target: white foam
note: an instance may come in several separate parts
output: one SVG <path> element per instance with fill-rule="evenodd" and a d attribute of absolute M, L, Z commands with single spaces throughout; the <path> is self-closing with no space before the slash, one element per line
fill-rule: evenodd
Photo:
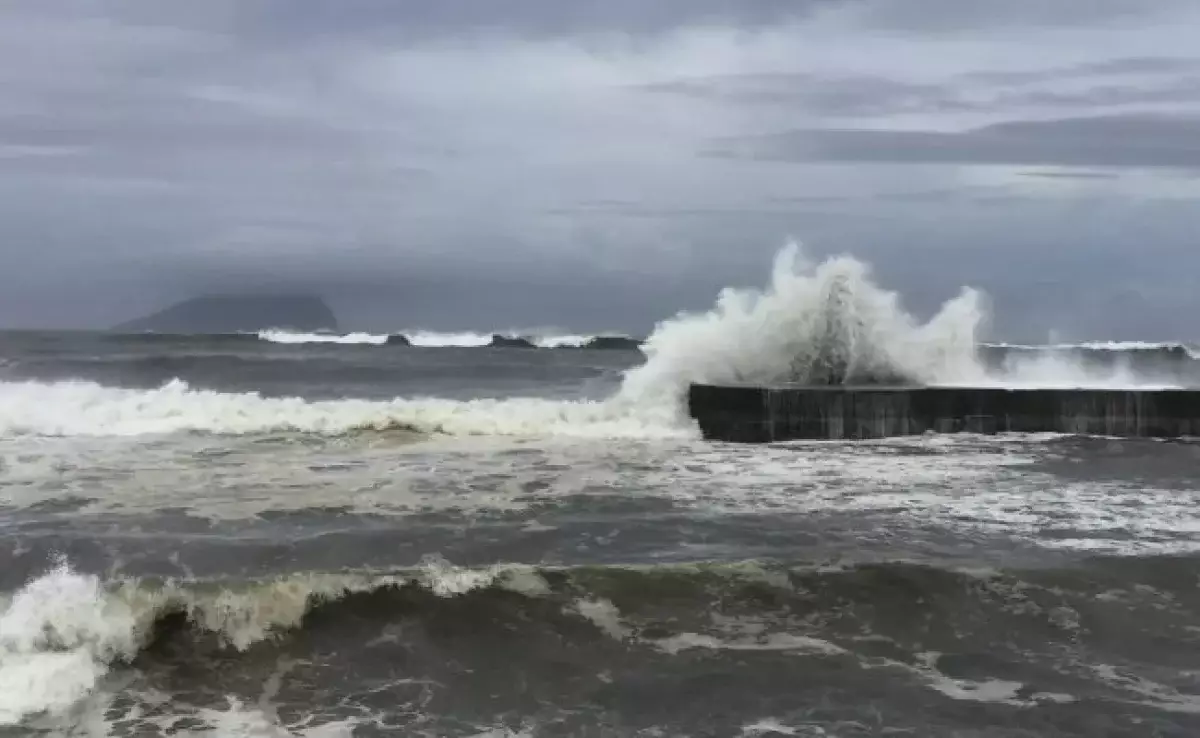
<path fill-rule="evenodd" d="M 385 334 L 374 334 L 359 332 L 340 335 L 334 334 L 292 332 L 281 330 L 264 330 L 258 332 L 258 338 L 268 342 L 284 344 L 308 344 L 312 343 L 358 345 L 383 345 L 387 343 L 389 336 Z"/>
<path fill-rule="evenodd" d="M 1115 352 L 1182 349 L 1190 358 L 1200 360 L 1200 353 L 1196 348 L 1181 342 L 1109 341 L 1089 341 L 1077 343 L 1019 344 L 999 342 L 986 344 L 992 346 L 1006 348 L 1046 350 L 1053 351 L 1069 351 L 1081 349 L 1097 351 L 1111 351 Z"/>
<path fill-rule="evenodd" d="M 1015 706 L 1028 706 L 1030 702 L 1017 699 L 1018 691 L 1024 687 L 1024 683 L 1005 680 L 987 680 L 977 681 L 944 677 L 939 677 L 930 681 L 931 688 L 952 699 L 958 700 L 1007 704 Z"/>
<path fill-rule="evenodd" d="M 1159 683 L 1125 669 L 1106 664 L 1092 665 L 1090 668 L 1097 677 L 1109 685 L 1137 696 L 1132 702 L 1167 712 L 1190 714 L 1200 714 L 1200 697 L 1194 694 L 1181 692 L 1175 687 Z"/>
<path fill-rule="evenodd" d="M 1059 693 L 1035 692 L 1021 696 L 1027 685 L 1021 682 L 1001 679 L 967 679 L 948 676 L 938 669 L 938 663 L 943 654 L 931 651 L 916 654 L 915 662 L 910 664 L 886 658 L 868 658 L 861 662 L 866 668 L 878 668 L 895 669 L 907 672 L 919 678 L 930 689 L 952 700 L 961 701 L 999 704 L 1023 708 L 1033 708 L 1050 704 L 1064 704 L 1076 701 L 1075 696 Z"/>
<path fill-rule="evenodd" d="M 621 641 L 632 635 L 632 631 L 622 622 L 620 612 L 610 600 L 604 599 L 578 599 L 572 603 L 570 610 L 574 613 L 590 621 L 603 632 L 615 640 Z"/>
<path fill-rule="evenodd" d="M 491 342 L 493 333 L 479 333 L 467 331 L 453 332 L 442 332 L 423 330 L 414 331 L 405 331 L 404 334 L 412 345 L 426 347 L 475 347 L 486 346 Z"/>
<path fill-rule="evenodd" d="M 147 624 L 127 603 L 108 597 L 95 576 L 76 574 L 64 563 L 46 575 L 31 582 L 9 601 L 0 615 L 0 725 L 15 725 L 34 715 L 65 710 L 89 694 L 114 660 L 132 658 L 140 646 L 140 632 Z"/>
<path fill-rule="evenodd" d="M 595 336 L 575 334 L 577 335 L 559 335 L 537 336 L 532 339 L 535 344 L 541 348 L 577 348 L 582 346 L 593 339 Z"/>
<path fill-rule="evenodd" d="M 1005 356 L 1001 368 L 983 376 L 960 379 L 949 378 L 937 383 L 944 385 L 961 385 L 995 387 L 1072 389 L 1079 388 L 1102 389 L 1168 389 L 1179 388 L 1178 384 L 1163 382 L 1154 377 L 1140 375 L 1127 361 L 1119 360 L 1108 366 L 1087 366 L 1079 355 L 1058 353 L 1047 346 L 1047 350 Z"/>
<path fill-rule="evenodd" d="M 659 638 L 637 636 L 636 630 L 625 624 L 620 612 L 609 599 L 577 599 L 566 610 L 589 621 L 608 636 L 619 641 L 630 640 L 645 644 L 671 655 L 694 649 L 734 651 L 773 651 L 807 655 L 836 656 L 847 653 L 844 649 L 829 641 L 805 635 L 782 632 L 766 632 L 766 623 L 723 617 L 715 613 L 710 613 L 713 624 L 719 628 L 721 635 L 687 632 Z"/>
<path fill-rule="evenodd" d="M 350 438 L 330 438 L 315 444 L 301 444 L 288 437 L 224 436 L 191 435 L 171 438 L 169 443 L 146 442 L 145 437 L 0 437 L 0 479 L 0 504 L 18 508 L 40 505 L 82 505 L 70 515 L 155 515 L 165 508 L 175 508 L 214 521 L 247 520 L 271 511 L 293 511 L 327 506 L 332 498 L 353 515 L 406 516 L 417 512 L 452 511 L 465 514 L 526 510 L 540 498 L 581 491 L 587 485 L 586 459 L 577 471 L 523 466 L 520 457 L 496 452 L 526 444 L 524 439 L 507 437 L 433 438 L 387 433 Z M 570 439 L 539 439 L 538 446 L 570 445 L 581 442 Z M 452 445 L 456 453 L 444 453 Z"/>
<path fill-rule="evenodd" d="M 664 652 L 674 655 L 686 650 L 695 649 L 741 651 L 776 651 L 812 655 L 836 656 L 846 653 L 844 649 L 827 641 L 807 636 L 784 633 L 774 633 L 756 638 L 722 639 L 711 635 L 691 633 L 682 633 L 654 641 L 655 645 Z"/>
<path fill-rule="evenodd" d="M 467 331 L 445 332 L 417 329 L 402 332 L 414 346 L 429 347 L 480 347 L 489 345 L 496 335 L 508 338 L 523 338 L 539 348 L 577 348 L 598 337 L 607 336 L 629 337 L 620 333 L 582 334 L 563 332 L 547 329 L 508 329 L 483 332 Z"/>
<path fill-rule="evenodd" d="M 212 736 L 235 738 L 351 738 L 358 720 L 345 720 L 329 722 L 318 726 L 309 726 L 302 721 L 294 725 L 285 724 L 270 710 L 259 707 L 247 707 L 241 701 L 231 697 L 226 710 L 200 709 L 194 717 L 203 722 L 202 728 L 173 733 L 184 738 L 208 738 Z"/>
<path fill-rule="evenodd" d="M 741 735 L 745 738 L 749 738 L 753 736 L 768 735 L 784 735 L 793 736 L 798 735 L 798 729 L 787 726 L 775 718 L 763 718 L 751 724 L 746 725 L 741 728 Z"/>
<path fill-rule="evenodd" d="M 540 437 L 555 436 L 594 438 L 677 438 L 694 436 L 692 428 L 659 409 L 605 402 L 515 398 L 462 401 L 434 398 L 397 399 L 389 401 L 357 400 L 308 401 L 300 398 L 268 398 L 255 393 L 227 393 L 193 389 L 177 379 L 153 390 L 114 389 L 89 382 L 0 382 L 0 434 L 60 436 L 133 436 L 191 431 L 237 434 L 290 431 L 335 434 L 364 429 L 401 429 L 458 436 L 483 435 Z"/>
<path fill-rule="evenodd" d="M 541 596 L 549 593 L 549 584 L 531 568 L 502 565 L 494 565 L 482 568 L 467 568 L 455 566 L 441 556 L 427 556 L 422 559 L 417 580 L 423 586 L 439 596 L 448 597 L 491 586 L 498 586 L 528 596 Z"/>
<path fill-rule="evenodd" d="M 65 561 L 32 581 L 0 605 L 0 726 L 20 724 L 26 718 L 62 714 L 90 695 L 115 662 L 131 660 L 141 648 L 154 622 L 166 612 L 183 611 L 194 626 L 217 634 L 225 644 L 240 650 L 299 624 L 311 605 L 357 592 L 414 583 L 443 598 L 495 585 L 533 597 L 549 591 L 545 581 L 529 568 L 496 566 L 476 570 L 457 568 L 439 557 L 428 557 L 414 574 L 298 574 L 270 581 L 250 583 L 241 589 L 215 588 L 169 582 L 150 588 L 133 579 L 105 587 L 96 576 L 74 572 Z M 213 726 L 240 725 L 246 720 L 257 725 L 265 716 L 233 709 L 208 715 Z M 299 733 L 305 735 L 331 735 L 335 733 Z"/>
<path fill-rule="evenodd" d="M 923 325 L 901 308 L 897 295 L 873 284 L 867 265 L 847 256 L 830 259 L 815 267 L 802 259 L 797 245 L 791 243 L 777 254 L 768 286 L 762 290 L 723 289 L 711 311 L 698 314 L 683 314 L 659 324 L 643 346 L 649 361 L 629 373 L 623 391 L 638 398 L 678 392 L 690 382 L 805 382 L 819 378 L 823 366 L 843 367 L 851 375 L 898 375 L 921 383 L 982 375 L 976 355 L 976 334 L 983 318 L 979 292 L 967 288 L 943 306 L 937 315 Z"/>
<path fill-rule="evenodd" d="M 467 738 L 534 738 L 533 728 L 523 728 L 519 731 L 504 727 L 493 727 L 491 728 L 484 728 L 478 733 L 473 734 Z"/>

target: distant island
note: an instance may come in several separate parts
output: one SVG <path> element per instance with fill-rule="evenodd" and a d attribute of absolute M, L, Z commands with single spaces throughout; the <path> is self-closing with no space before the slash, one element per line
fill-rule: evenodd
<path fill-rule="evenodd" d="M 206 334 L 250 332 L 274 328 L 308 332 L 323 331 L 338 331 L 337 319 L 329 307 L 320 297 L 304 295 L 207 295 L 180 302 L 150 315 L 117 325 L 111 330 L 119 332 L 149 332 L 183 334 Z"/>

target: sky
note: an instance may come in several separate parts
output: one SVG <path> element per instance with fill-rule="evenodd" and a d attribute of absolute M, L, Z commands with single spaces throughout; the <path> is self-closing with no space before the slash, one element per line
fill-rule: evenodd
<path fill-rule="evenodd" d="M 763 285 L 775 251 L 794 238 L 812 258 L 846 252 L 871 263 L 878 280 L 923 315 L 968 284 L 989 294 L 993 337 L 1007 340 L 1200 339 L 1200 4 L 1190 0 L 1097 0 L 1078 2 L 951 0 L 443 0 L 433 3 L 380 0 L 12 0 L 0 11 L 0 327 L 103 327 L 199 294 L 307 290 L 327 297 L 345 328 L 373 330 L 540 327 L 641 332 L 678 311 L 709 306 L 720 287 Z"/>

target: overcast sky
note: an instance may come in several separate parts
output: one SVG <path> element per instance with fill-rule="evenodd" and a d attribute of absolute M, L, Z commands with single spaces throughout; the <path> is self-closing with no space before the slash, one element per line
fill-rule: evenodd
<path fill-rule="evenodd" d="M 880 281 L 900 291 L 914 309 L 924 312 L 970 283 L 990 293 L 999 338 L 1200 338 L 1200 4 L 1192 0 L 986 0 L 439 0 L 435 3 L 392 0 L 17 0 L 0 6 L 0 326 L 103 327 L 198 293 L 310 289 L 327 297 L 348 329 L 559 327 L 642 331 L 680 309 L 707 306 L 720 286 L 762 284 L 773 253 L 790 237 L 804 242 L 810 255 L 847 251 L 873 263 Z"/>

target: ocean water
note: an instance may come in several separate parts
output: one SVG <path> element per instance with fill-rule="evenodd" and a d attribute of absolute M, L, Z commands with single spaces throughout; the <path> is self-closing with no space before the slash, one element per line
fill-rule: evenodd
<path fill-rule="evenodd" d="M 1200 386 L 1200 363 L 1187 345 L 980 346 L 981 300 L 967 289 L 927 320 L 915 319 L 852 258 L 811 264 L 785 249 L 762 290 L 725 292 L 710 311 L 666 319 L 640 350 L 578 350 L 586 336 L 540 334 L 537 349 L 487 349 L 488 332 L 449 334 L 409 330 L 414 346 L 388 345 L 386 335 L 306 335 L 277 331 L 231 337 L 10 332 L 0 339 L 0 736 L 1195 736 L 1200 727 L 1200 443 L 1068 436 L 926 436 L 876 441 L 738 446 L 703 441 L 680 407 L 688 381 L 824 381 L 892 376 L 928 383 L 1078 386 Z"/>

